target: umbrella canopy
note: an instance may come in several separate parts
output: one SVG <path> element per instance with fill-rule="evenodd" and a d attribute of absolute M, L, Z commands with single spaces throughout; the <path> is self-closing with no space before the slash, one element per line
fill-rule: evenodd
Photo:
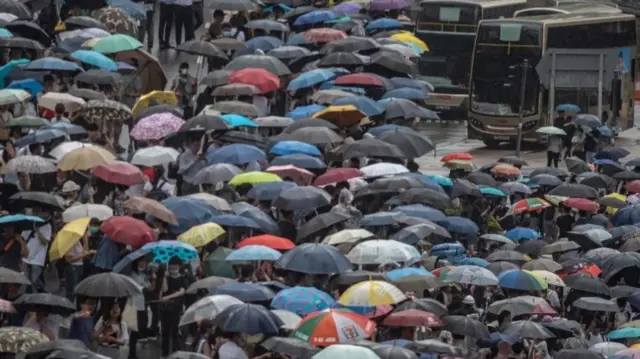
<path fill-rule="evenodd" d="M 95 297 L 125 298 L 138 295 L 142 295 L 142 287 L 139 285 L 129 277 L 118 273 L 109 272 L 92 275 L 83 280 L 75 286 L 74 294 Z"/>
<path fill-rule="evenodd" d="M 226 332 L 237 333 L 244 333 L 252 335 L 257 334 L 277 334 L 283 323 L 277 316 L 263 307 L 258 305 L 248 304 L 234 304 L 226 308 L 219 313 L 213 321 L 213 325 Z"/>
<path fill-rule="evenodd" d="M 502 332 L 503 334 L 510 335 L 515 335 L 519 337 L 525 338 L 540 339 L 546 339 L 553 338 L 556 336 L 541 324 L 536 322 L 530 321 L 515 321 L 507 326 Z"/>
<path fill-rule="evenodd" d="M 345 310 L 334 309 L 331 309 L 320 312 L 313 313 L 304 318 L 293 333 L 292 337 L 306 341 L 315 346 L 335 346 L 335 344 L 364 339 L 368 338 L 372 334 L 375 329 L 375 323 L 370 320 L 365 316 Z M 352 330 L 344 330 L 349 327 Z"/>
<path fill-rule="evenodd" d="M 284 254 L 275 264 L 284 269 L 307 274 L 319 274 L 342 273 L 352 268 L 351 264 L 347 258 L 335 248 L 324 244 L 317 244 L 305 243 L 295 247 Z"/>
<path fill-rule="evenodd" d="M 181 316 L 179 325 L 181 326 L 199 322 L 205 319 L 214 319 L 218 314 L 231 305 L 244 304 L 240 300 L 228 295 L 210 295 L 199 300 L 187 308 L 185 312 Z"/>
<path fill-rule="evenodd" d="M 299 358 L 310 358 L 316 354 L 321 350 L 304 341 L 297 338 L 277 337 L 272 337 L 259 344 L 264 348 L 272 352 Z"/>
<path fill-rule="evenodd" d="M 370 280 L 355 284 L 348 288 L 341 296 L 339 300 L 340 304 L 348 306 L 361 307 L 368 307 L 395 304 L 401 302 L 406 299 L 405 294 L 392 284 L 387 282 Z"/>
<path fill-rule="evenodd" d="M 277 309 L 285 310 L 293 312 L 303 316 L 311 313 L 320 311 L 334 307 L 336 303 L 332 297 L 326 293 L 311 287 L 301 287 L 297 286 L 280 291 L 271 301 L 271 307 Z"/>
<path fill-rule="evenodd" d="M 450 315 L 442 318 L 445 323 L 445 330 L 447 330 L 454 334 L 470 336 L 470 337 L 478 339 L 485 339 L 490 337 L 490 333 L 484 324 L 480 321 L 463 316 Z"/>

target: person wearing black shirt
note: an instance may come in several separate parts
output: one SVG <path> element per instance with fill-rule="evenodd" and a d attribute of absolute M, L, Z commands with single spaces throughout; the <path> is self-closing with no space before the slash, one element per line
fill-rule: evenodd
<path fill-rule="evenodd" d="M 22 272 L 22 259 L 28 255 L 28 251 L 26 243 L 20 234 L 16 232 L 16 228 L 11 225 L 6 225 L 4 228 L 4 234 L 0 239 L 0 266 L 20 272 Z"/>
<path fill-rule="evenodd" d="M 278 222 L 278 226 L 280 230 L 280 235 L 284 238 L 290 239 L 295 242 L 297 238 L 297 229 L 293 221 L 293 212 L 291 211 L 281 210 L 281 218 Z"/>
<path fill-rule="evenodd" d="M 162 283 L 161 302 L 161 330 L 162 338 L 161 342 L 162 356 L 165 357 L 178 349 L 179 336 L 178 327 L 178 319 L 181 315 L 184 303 L 184 294 L 188 285 L 187 280 L 181 272 L 181 260 L 177 257 L 172 257 L 169 262 L 167 270 Z"/>

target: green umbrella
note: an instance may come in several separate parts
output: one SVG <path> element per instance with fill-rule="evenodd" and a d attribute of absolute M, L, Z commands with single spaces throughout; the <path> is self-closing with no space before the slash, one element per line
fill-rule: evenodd
<path fill-rule="evenodd" d="M 10 121 L 7 125 L 7 127 L 22 127 L 37 128 L 43 126 L 51 124 L 49 121 L 43 118 L 36 117 L 30 116 L 23 116 L 14 119 Z"/>
<path fill-rule="evenodd" d="M 229 278 L 235 278 L 236 276 L 235 272 L 232 266 L 231 262 L 225 261 L 225 258 L 234 250 L 224 247 L 220 247 L 208 255 L 204 261 L 203 269 L 207 277 L 212 276 L 224 277 Z"/>
<path fill-rule="evenodd" d="M 547 126 L 539 128 L 535 131 L 540 134 L 553 135 L 566 135 L 565 131 L 559 128 L 552 126 Z"/>
<path fill-rule="evenodd" d="M 119 34 L 115 34 L 101 39 L 97 42 L 93 48 L 93 50 L 104 54 L 116 53 L 125 51 L 129 51 L 137 49 L 143 46 L 138 40 L 128 35 Z"/>
<path fill-rule="evenodd" d="M 2 89 L 0 92 L 0 105 L 7 105 L 19 103 L 23 101 L 27 100 L 32 96 L 28 92 L 20 89 Z"/>

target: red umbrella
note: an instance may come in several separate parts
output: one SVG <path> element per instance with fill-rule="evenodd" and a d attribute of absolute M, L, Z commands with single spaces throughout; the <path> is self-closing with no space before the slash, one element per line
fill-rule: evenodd
<path fill-rule="evenodd" d="M 338 77 L 334 82 L 335 85 L 343 85 L 368 86 L 383 87 L 387 87 L 387 84 L 384 79 L 379 76 L 374 74 L 362 73 L 356 73 L 352 74 L 349 74 Z"/>
<path fill-rule="evenodd" d="M 305 31 L 303 35 L 304 39 L 310 42 L 315 43 L 326 43 L 347 38 L 349 36 L 344 32 L 336 29 L 330 28 L 316 28 Z"/>
<path fill-rule="evenodd" d="M 145 183 L 145 179 L 141 170 L 137 167 L 126 162 L 118 161 L 114 161 L 94 168 L 91 173 L 97 177 L 100 178 L 109 183 L 119 184 L 128 186 Z"/>
<path fill-rule="evenodd" d="M 322 175 L 318 177 L 314 180 L 313 185 L 317 187 L 345 181 L 351 179 L 366 176 L 363 172 L 355 168 L 334 168 L 328 170 Z"/>
<path fill-rule="evenodd" d="M 446 162 L 444 163 L 454 160 L 468 160 L 468 161 L 472 160 L 472 155 L 468 153 L 451 153 L 442 157 L 441 162 Z"/>
<path fill-rule="evenodd" d="M 260 245 L 268 247 L 272 249 L 279 250 L 289 250 L 295 247 L 295 244 L 291 240 L 284 238 L 272 235 L 264 234 L 266 235 L 262 235 L 250 237 L 243 240 L 237 244 L 237 248 L 241 248 L 248 245 Z"/>
<path fill-rule="evenodd" d="M 236 71 L 235 71 L 228 76 L 228 84 L 238 83 L 256 86 L 263 94 L 277 90 L 280 86 L 280 79 L 275 75 L 266 70 L 259 68 L 248 68 Z"/>
<path fill-rule="evenodd" d="M 599 209 L 599 204 L 593 201 L 583 198 L 570 198 L 562 202 L 562 204 L 568 207 L 577 209 L 582 211 L 593 212 L 597 212 Z"/>
<path fill-rule="evenodd" d="M 635 180 L 631 182 L 630 182 L 625 185 L 625 187 L 629 192 L 634 193 L 640 193 L 640 180 Z"/>
<path fill-rule="evenodd" d="M 382 324 L 382 325 L 399 327 L 438 327 L 444 325 L 443 321 L 435 314 L 433 313 L 415 309 L 410 309 L 393 313 L 386 317 Z"/>
<path fill-rule="evenodd" d="M 113 241 L 127 245 L 130 245 L 134 248 L 139 248 L 145 244 L 157 240 L 157 235 L 144 221 L 125 216 L 114 216 L 103 222 L 99 229 L 103 233 L 109 237 Z"/>
<path fill-rule="evenodd" d="M 374 318 L 378 318 L 386 315 L 390 313 L 394 308 L 393 306 L 389 305 L 381 305 L 383 306 L 378 306 L 374 307 L 373 311 L 368 312 L 363 314 L 368 318 L 372 319 Z"/>

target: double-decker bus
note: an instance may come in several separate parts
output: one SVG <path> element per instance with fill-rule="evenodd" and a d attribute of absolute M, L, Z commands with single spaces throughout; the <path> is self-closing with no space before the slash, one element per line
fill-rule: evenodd
<path fill-rule="evenodd" d="M 527 6 L 527 0 L 423 0 L 420 4 L 421 9 L 417 17 L 415 35 L 425 41 L 429 47 L 429 52 L 423 54 L 419 61 L 419 67 L 421 79 L 428 81 L 434 86 L 434 91 L 425 102 L 427 107 L 439 113 L 442 118 L 449 119 L 461 119 L 466 118 L 470 67 L 477 27 L 478 23 L 483 19 L 494 19 L 512 17 L 514 12 L 523 9 Z"/>
<path fill-rule="evenodd" d="M 604 12 L 581 12 L 558 13 L 536 16 L 483 21 L 479 24 L 472 63 L 468 120 L 468 138 L 483 140 L 487 146 L 492 147 L 503 141 L 516 141 L 519 118 L 522 114 L 522 135 L 524 140 L 538 140 L 535 131 L 539 127 L 551 124 L 554 116 L 553 106 L 564 102 L 579 105 L 584 113 L 590 113 L 609 118 L 614 114 L 627 123 L 633 118 L 633 108 L 636 47 L 637 41 L 635 16 L 612 11 Z M 541 83 L 536 67 L 546 51 L 552 49 L 582 50 L 611 57 L 612 53 L 619 54 L 618 65 L 621 61 L 624 69 L 610 69 L 617 74 L 610 86 L 596 86 L 585 88 L 561 88 L 554 86 L 544 87 Z M 627 54 L 629 62 L 622 58 L 623 52 Z M 576 70 L 583 64 L 576 63 Z M 610 92 L 602 89 L 611 88 Z"/>

